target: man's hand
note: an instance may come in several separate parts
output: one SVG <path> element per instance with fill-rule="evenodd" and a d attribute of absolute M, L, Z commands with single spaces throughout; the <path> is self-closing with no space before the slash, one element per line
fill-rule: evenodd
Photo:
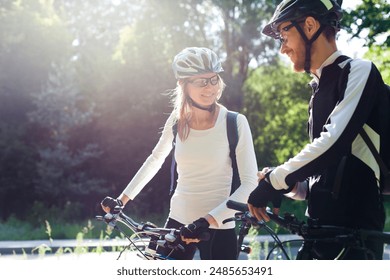
<path fill-rule="evenodd" d="M 205 218 L 201 218 L 188 225 L 184 226 L 180 228 L 180 233 L 183 241 L 187 243 L 198 242 L 202 240 L 206 240 L 210 237 L 209 228 L 210 224 L 209 223 Z"/>
<path fill-rule="evenodd" d="M 259 170 L 257 174 L 258 178 L 258 182 L 259 182 L 265 178 L 267 174 L 267 173 L 271 172 L 274 168 L 275 167 L 264 167 L 260 172 Z"/>
<path fill-rule="evenodd" d="M 265 179 L 261 179 L 259 183 L 255 190 L 251 193 L 248 199 L 248 207 L 251 214 L 256 217 L 259 221 L 264 220 L 267 222 L 271 219 L 269 217 L 266 213 L 266 208 L 269 202 L 271 202 L 273 206 L 273 211 L 276 215 L 278 213 L 280 208 L 284 192 L 280 190 L 275 190 L 271 184 Z"/>

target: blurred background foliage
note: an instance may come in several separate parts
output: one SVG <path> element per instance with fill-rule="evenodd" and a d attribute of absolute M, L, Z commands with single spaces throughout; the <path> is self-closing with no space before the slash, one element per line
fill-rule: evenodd
<path fill-rule="evenodd" d="M 187 46 L 205 46 L 213 49 L 223 58 L 225 71 L 222 75 L 227 85 L 221 102 L 230 109 L 246 114 L 252 128 L 259 168 L 282 163 L 302 148 L 307 142 L 306 130 L 307 104 L 311 94 L 307 86 L 310 76 L 292 73 L 288 63 L 278 55 L 278 44 L 261 34 L 262 27 L 271 16 L 278 1 L 272 0 L 140 0 L 136 1 L 114 0 L 0 0 L 0 220 L 5 222 L 10 218 L 36 222 L 46 218 L 51 208 L 58 218 L 82 220 L 101 212 L 99 204 L 103 196 L 118 196 L 155 146 L 171 108 L 169 96 L 165 93 L 176 86 L 171 67 L 172 57 Z M 377 64 L 386 81 L 390 84 L 389 49 L 389 3 L 385 0 L 364 0 L 358 7 L 346 15 L 343 22 L 351 35 L 365 39 L 369 48 L 365 56 Z M 127 209 L 138 215 L 164 213 L 168 210 L 169 163 L 168 159 L 158 174 Z"/>

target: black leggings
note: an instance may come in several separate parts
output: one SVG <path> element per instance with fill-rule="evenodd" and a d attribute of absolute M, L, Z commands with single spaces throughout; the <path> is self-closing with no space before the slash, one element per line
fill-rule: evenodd
<path fill-rule="evenodd" d="M 198 243 L 192 243 L 188 244 L 182 243 L 185 249 L 184 252 L 176 250 L 171 253 L 171 250 L 159 247 L 157 252 L 161 254 L 177 260 L 192 260 L 198 247 L 200 255 L 201 260 L 233 260 L 237 258 L 237 236 L 234 228 L 232 229 L 223 229 L 219 230 L 215 229 L 210 229 L 210 240 L 206 241 L 202 241 Z M 179 228 L 184 225 L 173 219 L 169 218 L 168 219 L 164 227 L 169 228 L 175 228 L 179 229 Z"/>

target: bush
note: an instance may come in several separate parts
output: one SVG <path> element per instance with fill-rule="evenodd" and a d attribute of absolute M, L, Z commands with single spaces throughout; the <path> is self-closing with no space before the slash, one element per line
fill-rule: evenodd
<path fill-rule="evenodd" d="M 39 228 L 27 222 L 20 220 L 11 215 L 5 223 L 0 223 L 0 240 L 28 240 L 45 239 L 48 237 L 45 233 L 45 228 L 43 223 Z"/>
<path fill-rule="evenodd" d="M 45 205 L 43 202 L 35 201 L 33 205 L 29 214 L 27 215 L 26 220 L 29 223 L 35 226 L 41 225 L 46 220 L 51 221 L 55 221 L 59 223 L 77 223 L 83 220 L 81 215 L 83 207 L 82 207 L 81 203 L 67 202 L 63 207 L 59 207 L 55 205 L 49 206 Z"/>

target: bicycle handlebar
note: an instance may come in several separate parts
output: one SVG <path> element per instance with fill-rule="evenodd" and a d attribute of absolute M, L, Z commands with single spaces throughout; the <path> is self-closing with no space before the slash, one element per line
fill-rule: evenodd
<path fill-rule="evenodd" d="M 280 226 L 290 231 L 291 233 L 296 234 L 305 238 L 319 236 L 328 236 L 354 233 L 357 231 L 352 229 L 330 225 L 319 225 L 315 220 L 311 220 L 307 225 L 305 222 L 300 221 L 292 214 L 286 213 L 284 217 L 278 215 L 273 213 L 267 207 L 266 212 L 270 219 L 274 222 Z M 228 208 L 242 212 L 246 212 L 249 211 L 247 204 L 229 200 L 226 204 Z"/>
<path fill-rule="evenodd" d="M 159 238 L 156 240 L 156 244 L 163 247 L 178 250 L 184 251 L 184 247 L 180 244 L 181 238 L 180 230 L 173 228 L 162 228 L 148 222 L 144 223 L 139 223 L 135 221 L 124 213 L 122 211 L 124 207 L 115 207 L 116 213 L 108 213 L 103 216 L 96 216 L 96 219 L 103 221 L 110 226 L 124 233 L 117 225 L 117 222 L 120 222 L 128 227 L 135 233 L 150 236 L 155 236 Z M 197 238 L 202 241 L 207 241 L 210 239 L 210 235 L 208 232 L 204 232 Z M 128 239 L 130 238 L 126 235 L 125 235 Z"/>
<path fill-rule="evenodd" d="M 228 200 L 226 204 L 228 208 L 241 212 L 248 212 L 249 210 L 247 204 L 241 203 L 236 201 Z M 272 220 L 276 223 L 284 227 L 289 227 L 288 223 L 285 220 L 285 219 L 273 213 L 268 209 L 266 211 L 267 214 L 270 218 Z"/>
<path fill-rule="evenodd" d="M 185 251 L 185 249 L 179 241 L 181 240 L 180 235 L 180 231 L 176 229 L 159 228 L 154 225 L 150 223 L 138 223 L 125 214 L 121 211 L 113 214 L 112 213 L 108 213 L 103 216 L 96 216 L 96 219 L 103 221 L 107 224 L 120 232 L 133 244 L 133 239 L 124 232 L 117 224 L 117 221 L 125 225 L 133 231 L 137 236 L 142 237 L 151 237 L 150 242 L 152 242 L 159 246 L 176 250 Z M 143 255 L 145 254 L 140 251 Z"/>
<path fill-rule="evenodd" d="M 334 237 L 340 240 L 347 239 L 353 236 L 357 236 L 361 239 L 374 238 L 390 245 L 390 234 L 381 232 L 380 231 L 361 229 L 353 229 L 345 227 L 330 225 L 325 225 L 319 224 L 315 219 L 308 219 L 307 223 L 300 221 L 292 214 L 286 213 L 284 217 L 282 217 L 273 213 L 268 209 L 265 211 L 272 221 L 293 233 L 303 237 L 303 238 L 330 237 Z M 226 204 L 228 208 L 241 212 L 248 212 L 249 210 L 247 204 L 242 203 L 230 200 L 228 200 Z"/>

